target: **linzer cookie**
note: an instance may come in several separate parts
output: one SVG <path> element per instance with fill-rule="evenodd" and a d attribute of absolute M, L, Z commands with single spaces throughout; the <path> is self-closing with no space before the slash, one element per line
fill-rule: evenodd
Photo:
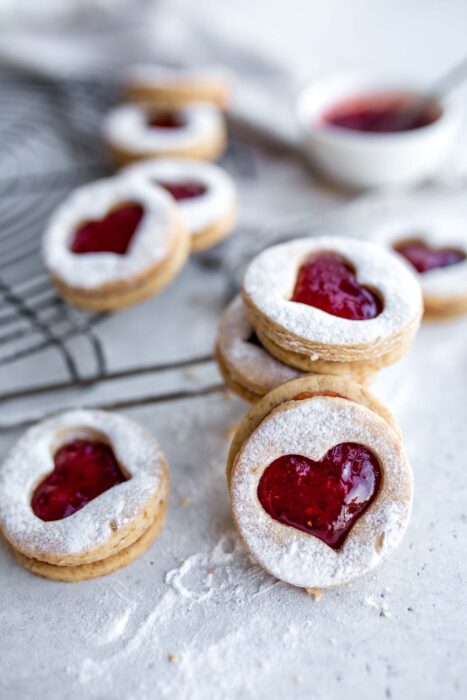
<path fill-rule="evenodd" d="M 159 533 L 164 522 L 168 498 L 168 465 L 156 439 L 139 425 L 122 416 L 100 411 L 78 410 L 68 412 L 38 424 L 26 432 L 6 458 L 0 470 L 0 528 L 19 563 L 37 575 L 61 581 L 78 581 L 106 574 L 125 566 L 146 550 Z"/>
<path fill-rule="evenodd" d="M 433 320 L 446 318 L 467 313 L 467 238 L 465 230 L 465 221 L 463 217 L 454 218 L 444 213 L 431 211 L 418 213 L 414 212 L 403 218 L 392 217 L 372 229 L 371 234 L 372 239 L 380 242 L 403 257 L 409 264 L 417 276 L 422 289 L 426 317 Z"/>
<path fill-rule="evenodd" d="M 148 105 L 126 104 L 115 107 L 108 115 L 103 124 L 103 137 L 113 159 L 118 164 L 123 165 L 142 159 L 156 157 L 181 157 L 205 160 L 215 160 L 223 153 L 226 143 L 226 132 L 223 115 L 214 105 L 199 102 L 174 110 L 169 110 Z"/>
<path fill-rule="evenodd" d="M 124 83 L 125 94 L 129 101 L 147 103 L 171 109 L 188 105 L 194 102 L 209 102 L 222 109 L 226 108 L 228 104 L 230 91 L 230 81 L 227 72 L 220 68 L 188 69 L 178 69 L 150 64 L 139 64 L 130 67 L 126 73 Z"/>
<path fill-rule="evenodd" d="M 321 237 L 300 239 L 272 247 L 264 251 L 250 263 L 243 280 L 242 294 L 247 314 L 260 340 L 269 352 L 287 365 L 309 372 L 352 375 L 373 372 L 399 359 L 409 348 L 419 327 L 423 307 L 420 288 L 415 277 L 397 257 L 374 243 L 338 237 Z"/>
<path fill-rule="evenodd" d="M 202 250 L 214 245 L 232 233 L 237 219 L 237 196 L 235 184 L 227 172 L 215 164 L 187 159 L 154 159 L 140 162 L 128 167 L 124 172 L 137 174 L 151 182 L 164 188 L 177 202 L 183 222 L 191 236 L 191 251 Z"/>
<path fill-rule="evenodd" d="M 82 308 L 99 311 L 118 309 L 137 303 L 159 292 L 177 275 L 188 257 L 190 246 L 190 237 L 182 221 L 176 204 L 164 189 L 141 178 L 130 175 L 100 180 L 78 188 L 64 202 L 52 216 L 44 236 L 43 245 L 44 262 L 60 294 L 70 303 Z"/>
<path fill-rule="evenodd" d="M 254 403 L 271 390 L 276 387 L 292 379 L 302 375 L 300 371 L 283 364 L 263 348 L 246 316 L 242 299 L 239 295 L 231 302 L 222 315 L 220 320 L 218 336 L 216 346 L 216 357 L 218 365 L 227 387 L 239 396 L 247 401 Z"/>
<path fill-rule="evenodd" d="M 251 554 L 271 574 L 284 581 L 303 588 L 327 588 L 345 584 L 373 569 L 398 547 L 409 522 L 413 495 L 412 472 L 397 429 L 389 412 L 365 389 L 350 380 L 337 377 L 301 377 L 283 385 L 264 397 L 242 421 L 233 440 L 228 462 L 228 473 L 234 521 Z"/>

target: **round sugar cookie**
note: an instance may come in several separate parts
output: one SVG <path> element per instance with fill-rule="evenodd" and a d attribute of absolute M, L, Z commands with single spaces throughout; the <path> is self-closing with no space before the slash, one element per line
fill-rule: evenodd
<path fill-rule="evenodd" d="M 139 425 L 120 415 L 94 410 L 76 410 L 64 413 L 40 423 L 28 430 L 8 454 L 0 469 L 0 530 L 20 562 L 35 573 L 60 580 L 78 580 L 104 574 L 127 564 L 146 549 L 158 533 L 164 521 L 168 497 L 168 466 L 157 440 Z"/>
<path fill-rule="evenodd" d="M 231 472 L 230 491 L 235 525 L 253 557 L 274 576 L 293 585 L 305 588 L 327 588 L 346 584 L 371 570 L 398 548 L 409 522 L 413 495 L 412 472 L 399 436 L 386 420 L 368 406 L 338 395 L 300 392 L 297 396 L 276 406 L 252 428 L 235 456 Z M 303 382 L 309 378 L 300 378 L 290 384 Z"/>
<path fill-rule="evenodd" d="M 237 219 L 237 194 L 235 184 L 227 172 L 215 164 L 197 160 L 171 158 L 173 159 L 154 159 L 142 161 L 126 168 L 122 173 L 138 175 L 166 189 L 177 202 L 183 223 L 191 236 L 191 250 L 195 252 L 215 245 L 233 232 Z"/>
<path fill-rule="evenodd" d="M 394 361 L 407 351 L 418 329 L 423 309 L 420 287 L 416 278 L 396 255 L 371 242 L 334 236 L 295 240 L 266 249 L 251 261 L 243 279 L 242 294 L 247 314 L 261 341 L 270 352 L 286 363 L 304 371 L 347 373 L 352 366 L 359 371 L 374 371 Z M 280 357 L 277 348 L 284 352 Z"/>
<path fill-rule="evenodd" d="M 215 160 L 221 156 L 226 146 L 226 131 L 223 115 L 215 106 L 208 103 L 197 102 L 175 110 L 169 111 L 145 104 L 123 104 L 112 109 L 104 120 L 103 129 L 103 139 L 114 161 L 120 165 L 125 165 L 138 160 L 157 157 L 179 157 L 206 160 Z"/>
<path fill-rule="evenodd" d="M 280 362 L 263 348 L 256 335 L 246 315 L 241 297 L 237 296 L 227 307 L 221 316 L 216 346 L 216 355 L 219 368 L 228 387 L 242 398 L 254 402 L 276 387 L 303 374 L 301 372 Z"/>
<path fill-rule="evenodd" d="M 53 214 L 45 231 L 42 248 L 44 263 L 59 292 L 68 302 L 81 308 L 98 311 L 119 309 L 140 302 L 162 290 L 182 268 L 189 254 L 190 237 L 181 219 L 177 206 L 165 190 L 137 177 L 127 176 L 102 179 L 80 187 L 71 193 Z"/>

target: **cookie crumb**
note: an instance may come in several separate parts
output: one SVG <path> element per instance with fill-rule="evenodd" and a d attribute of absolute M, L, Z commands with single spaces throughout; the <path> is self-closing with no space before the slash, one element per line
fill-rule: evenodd
<path fill-rule="evenodd" d="M 389 618 L 393 616 L 389 610 L 387 603 L 383 602 L 381 606 L 380 612 L 380 616 L 383 617 Z"/>
<path fill-rule="evenodd" d="M 186 507 L 191 503 L 191 499 L 186 497 L 180 500 L 179 505 L 184 508 L 185 507 Z"/>
<path fill-rule="evenodd" d="M 110 525 L 110 529 L 114 532 L 116 532 L 118 528 L 118 525 L 116 520 L 115 519 L 111 519 L 109 525 Z"/>
<path fill-rule="evenodd" d="M 385 536 L 385 532 L 382 532 L 376 537 L 375 542 L 375 552 L 380 553 L 383 547 Z"/>
<path fill-rule="evenodd" d="M 177 656 L 175 654 L 171 653 L 172 654 L 168 654 L 168 661 L 171 663 L 173 663 L 177 661 Z"/>
<path fill-rule="evenodd" d="M 322 593 L 321 589 L 317 588 L 307 588 L 306 591 L 309 596 L 315 601 L 317 602 L 321 599 Z"/>
<path fill-rule="evenodd" d="M 200 375 L 199 370 L 195 367 L 186 367 L 183 372 L 185 376 L 189 379 L 196 381 L 200 381 Z"/>
<path fill-rule="evenodd" d="M 365 601 L 367 605 L 374 608 L 379 611 L 379 616 L 387 618 L 393 617 L 389 609 L 388 605 L 384 600 L 381 604 L 374 600 L 373 596 L 368 596 Z"/>

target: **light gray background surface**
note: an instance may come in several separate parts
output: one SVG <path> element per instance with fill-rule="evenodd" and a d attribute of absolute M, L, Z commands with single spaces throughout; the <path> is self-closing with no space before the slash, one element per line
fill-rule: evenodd
<path fill-rule="evenodd" d="M 240 401 L 220 395 L 126 411 L 157 434 L 171 464 L 172 496 L 166 528 L 151 549 L 133 565 L 109 577 L 77 585 L 59 584 L 36 578 L 19 567 L 4 547 L 0 547 L 0 694 L 2 698 L 297 698 L 302 699 L 465 698 L 467 693 L 466 512 L 467 398 L 467 324 L 467 319 L 423 326 L 409 357 L 377 378 L 374 391 L 391 406 L 402 428 L 415 475 L 416 493 L 412 522 L 401 549 L 378 570 L 349 587 L 324 594 L 319 601 L 268 576 L 250 561 L 233 530 L 224 475 L 225 457 L 232 428 L 248 407 Z M 378 68 L 402 72 L 409 68 L 428 81 L 461 56 L 465 48 L 467 5 L 463 2 L 305 2 L 238 2 L 232 3 L 181 3 L 249 38 L 256 36 L 297 63 L 312 58 L 324 68 Z M 191 262 L 177 281 L 158 298 L 113 317 L 99 327 L 113 368 L 132 366 L 138 348 L 138 362 L 155 362 L 211 351 L 218 316 L 225 303 L 226 286 L 221 277 Z M 242 184 L 241 201 L 246 219 L 264 216 L 283 222 L 295 213 L 334 209 L 339 196 L 310 181 L 303 170 L 278 162 L 273 164 L 281 179 L 273 197 Z M 209 365 L 192 372 L 174 372 L 43 400 L 0 407 L 2 423 L 74 403 L 87 404 L 182 387 L 195 388 L 219 381 L 215 368 Z M 55 371 L 54 360 L 43 358 L 17 368 L 10 384 L 40 379 Z M 19 436 L 20 430 L 0 432 L 0 454 L 4 454 Z M 366 220 L 379 210 L 371 208 L 361 216 Z M 271 176 L 266 167 L 263 183 Z"/>

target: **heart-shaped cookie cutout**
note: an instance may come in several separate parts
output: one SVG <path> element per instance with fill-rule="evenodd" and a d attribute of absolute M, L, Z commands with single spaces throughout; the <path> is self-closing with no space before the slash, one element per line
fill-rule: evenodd
<path fill-rule="evenodd" d="M 82 508 L 93 499 L 114 486 L 127 480 L 120 467 L 110 446 L 103 442 L 81 439 L 77 439 L 62 446 L 56 453 L 54 457 L 54 470 L 36 488 L 31 499 L 31 507 L 36 516 L 45 521 L 54 521 L 66 518 Z"/>
<path fill-rule="evenodd" d="M 381 470 L 378 460 L 372 452 L 362 445 L 354 443 L 342 443 L 330 449 L 320 461 L 314 461 L 301 455 L 285 455 L 272 462 L 264 471 L 259 482 L 257 492 L 258 498 L 265 511 L 275 520 L 305 532 L 318 538 L 334 549 L 341 547 L 353 526 L 373 501 L 378 493 L 381 483 Z"/>
<path fill-rule="evenodd" d="M 86 221 L 75 231 L 71 246 L 71 251 L 76 254 L 81 254 L 111 252 L 120 255 L 125 255 L 141 221 L 144 213 L 143 207 L 135 202 L 128 202 L 117 207 L 108 212 L 104 217 L 99 220 Z"/>
<path fill-rule="evenodd" d="M 185 127 L 187 123 L 185 116 L 179 112 L 160 111 L 162 112 L 155 112 L 149 115 L 147 123 L 149 127 L 165 129 L 175 129 Z"/>
<path fill-rule="evenodd" d="M 327 252 L 311 255 L 300 267 L 291 301 L 309 305 L 336 316 L 352 320 L 368 320 L 374 318 L 380 314 L 383 308 L 380 298 L 370 289 L 360 284 L 351 265 L 338 255 Z"/>
<path fill-rule="evenodd" d="M 408 260 L 418 273 L 424 273 L 434 269 L 448 267 L 462 262 L 467 258 L 463 251 L 450 247 L 434 247 L 429 245 L 421 239 L 409 239 L 411 240 L 400 241 L 393 246 L 394 250 Z"/>
<path fill-rule="evenodd" d="M 203 195 L 208 191 L 205 185 L 194 180 L 185 180 L 183 181 L 171 182 L 159 181 L 157 184 L 162 187 L 173 196 L 176 201 L 184 201 L 184 200 L 197 198 Z"/>

